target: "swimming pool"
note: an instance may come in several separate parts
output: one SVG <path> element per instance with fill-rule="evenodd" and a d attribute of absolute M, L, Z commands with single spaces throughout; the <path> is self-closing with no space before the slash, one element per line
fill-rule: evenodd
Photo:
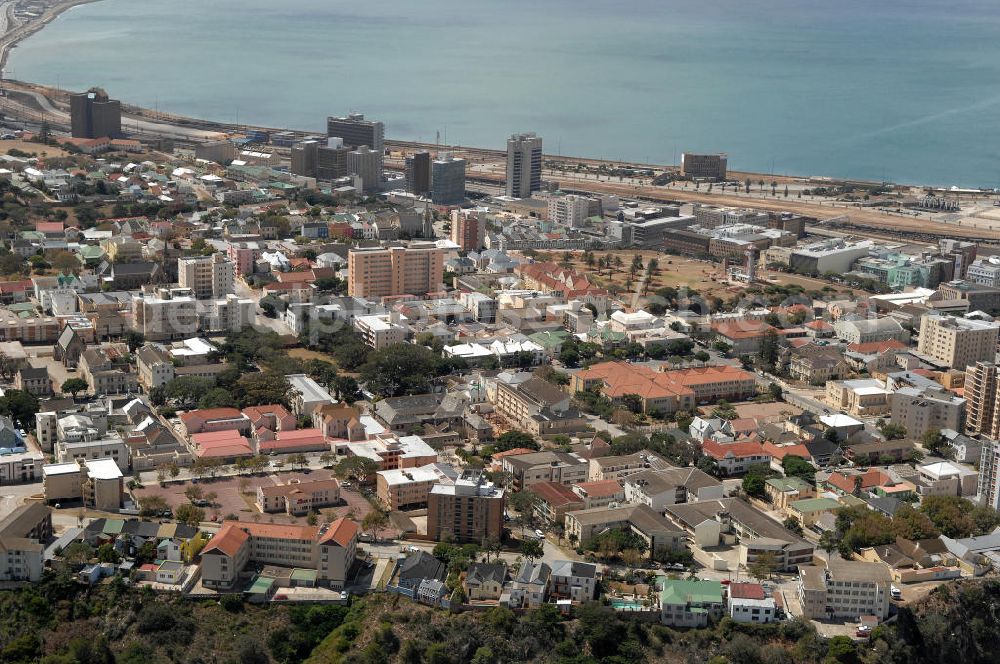
<path fill-rule="evenodd" d="M 611 599 L 611 605 L 615 610 L 628 611 L 633 611 L 650 610 L 641 603 L 633 600 L 627 600 Z"/>

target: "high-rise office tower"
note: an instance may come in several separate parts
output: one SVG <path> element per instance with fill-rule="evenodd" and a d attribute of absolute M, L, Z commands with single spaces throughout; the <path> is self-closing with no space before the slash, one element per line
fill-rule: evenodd
<path fill-rule="evenodd" d="M 347 176 L 347 155 L 352 149 L 345 146 L 339 137 L 333 137 L 327 139 L 327 145 L 318 147 L 317 171 L 316 176 L 318 180 L 330 181 Z"/>
<path fill-rule="evenodd" d="M 382 177 L 384 149 L 384 123 L 377 121 L 366 120 L 363 114 L 353 113 L 345 117 L 328 117 L 327 124 L 327 136 L 341 138 L 345 146 L 352 149 L 356 149 L 365 146 L 375 151 L 378 155 L 378 178 Z"/>
<path fill-rule="evenodd" d="M 74 138 L 118 138 L 122 137 L 121 124 L 121 110 L 119 101 L 110 99 L 105 91 L 98 88 L 93 88 L 86 92 L 71 95 L 70 99 L 71 123 L 71 133 Z"/>
<path fill-rule="evenodd" d="M 363 145 L 347 153 L 346 158 L 346 165 L 348 174 L 358 176 L 361 181 L 361 188 L 364 193 L 377 192 L 381 181 L 380 175 L 381 153 Z"/>
<path fill-rule="evenodd" d="M 432 163 L 431 190 L 431 198 L 433 203 L 439 205 L 460 205 L 465 199 L 466 161 L 449 155 L 443 154 Z"/>
<path fill-rule="evenodd" d="M 406 188 L 408 192 L 417 195 L 423 195 L 429 192 L 431 187 L 431 156 L 429 152 L 423 151 L 412 154 L 406 157 L 405 166 L 405 172 Z"/>
<path fill-rule="evenodd" d="M 542 138 L 533 133 L 513 134 L 507 141 L 506 196 L 520 198 L 529 198 L 532 192 L 541 190 L 542 150 Z"/>
<path fill-rule="evenodd" d="M 292 174 L 307 177 L 317 177 L 318 155 L 320 145 L 317 141 L 311 140 L 295 143 L 291 148 L 291 164 L 290 169 Z"/>

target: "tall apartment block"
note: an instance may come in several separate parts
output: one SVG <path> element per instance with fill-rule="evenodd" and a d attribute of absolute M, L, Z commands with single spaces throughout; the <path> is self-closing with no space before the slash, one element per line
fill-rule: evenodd
<path fill-rule="evenodd" d="M 291 160 L 290 169 L 292 174 L 307 177 L 317 177 L 318 157 L 320 145 L 318 141 L 312 140 L 298 142 L 292 145 L 290 152 Z"/>
<path fill-rule="evenodd" d="M 344 145 L 343 140 L 337 137 L 327 138 L 327 144 L 318 147 L 316 178 L 323 181 L 332 181 L 348 175 L 347 164 L 347 154 L 352 150 Z"/>
<path fill-rule="evenodd" d="M 727 155 L 723 153 L 717 154 L 698 154 L 682 152 L 680 172 L 683 178 L 694 179 L 725 180 L 727 176 Z"/>
<path fill-rule="evenodd" d="M 532 192 L 541 190 L 542 150 L 542 138 L 533 133 L 513 134 L 507 141 L 506 189 L 507 197 L 522 198 L 529 198 Z"/>
<path fill-rule="evenodd" d="M 1000 441 L 992 439 L 984 439 L 983 444 L 979 470 L 978 499 L 981 504 L 996 510 L 1000 508 L 1000 465 Z"/>
<path fill-rule="evenodd" d="M 235 265 L 228 257 L 220 253 L 215 253 L 208 256 L 198 256 L 182 257 L 178 259 L 178 281 L 180 288 L 189 288 L 197 299 L 224 298 L 235 291 L 234 277 L 235 271 Z"/>
<path fill-rule="evenodd" d="M 575 228 L 582 227 L 590 214 L 590 198 L 578 195 L 570 194 L 561 196 L 552 196 L 548 202 L 548 213 L 549 221 L 564 226 Z"/>
<path fill-rule="evenodd" d="M 438 290 L 443 282 L 443 261 L 444 251 L 432 242 L 413 242 L 408 247 L 368 248 L 353 249 L 348 253 L 349 296 L 354 297 L 386 297 L 405 294 L 421 295 Z"/>
<path fill-rule="evenodd" d="M 94 88 L 86 92 L 70 95 L 71 135 L 75 138 L 118 138 L 122 137 L 121 124 L 121 109 L 119 100 L 111 100 L 103 90 Z"/>
<path fill-rule="evenodd" d="M 964 386 L 964 395 L 966 399 L 966 431 L 971 434 L 979 434 L 994 439 L 1000 438 L 1000 420 L 997 407 L 998 393 L 998 368 L 996 364 L 991 362 L 978 362 L 967 368 Z"/>
<path fill-rule="evenodd" d="M 348 174 L 356 176 L 360 179 L 361 190 L 365 193 L 369 193 L 378 191 L 381 179 L 381 153 L 362 145 L 346 154 L 346 165 Z"/>
<path fill-rule="evenodd" d="M 503 530 L 504 491 L 486 479 L 481 470 L 467 470 L 453 483 L 435 485 L 428 495 L 427 534 L 436 541 L 470 542 L 479 543 L 494 539 L 499 541 Z"/>
<path fill-rule="evenodd" d="M 949 367 L 961 370 L 978 362 L 992 362 L 996 360 L 998 337 L 1000 327 L 997 323 L 932 314 L 921 317 L 920 334 L 917 351 Z"/>
<path fill-rule="evenodd" d="M 431 189 L 431 201 L 437 205 L 459 205 L 465 201 L 466 166 L 466 160 L 447 155 L 442 155 L 432 163 Z"/>
<path fill-rule="evenodd" d="M 405 162 L 405 179 L 407 192 L 417 195 L 424 195 L 431 191 L 431 156 L 429 152 L 425 151 L 421 151 L 407 156 Z"/>
<path fill-rule="evenodd" d="M 478 251 L 483 248 L 485 241 L 485 219 L 480 217 L 475 211 L 465 211 L 456 209 L 452 211 L 451 222 L 451 241 L 458 245 L 460 250 L 464 252 L 473 251 Z"/>
<path fill-rule="evenodd" d="M 327 136 L 341 138 L 345 147 L 355 149 L 366 146 L 378 153 L 378 177 L 381 178 L 383 165 L 384 145 L 384 123 L 377 121 L 366 120 L 363 114 L 353 113 L 345 117 L 327 117 Z"/>

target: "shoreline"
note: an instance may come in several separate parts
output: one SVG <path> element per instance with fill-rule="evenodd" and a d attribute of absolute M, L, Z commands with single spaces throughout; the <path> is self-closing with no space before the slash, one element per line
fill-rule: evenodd
<path fill-rule="evenodd" d="M 167 137 L 194 143 L 221 138 L 226 134 L 235 134 L 257 129 L 271 132 L 288 131 L 301 136 L 315 135 L 316 131 L 244 123 L 238 124 L 152 110 L 122 100 L 123 128 L 133 125 L 137 135 Z M 42 84 L 5 78 L 6 66 L 11 50 L 22 41 L 35 34 L 66 11 L 78 6 L 95 3 L 101 0 L 67 0 L 50 6 L 37 18 L 13 27 L 0 36 L 0 88 L 17 89 L 19 85 L 31 94 L 44 96 L 65 103 L 69 91 Z M 850 185 L 858 187 L 868 187 L 886 184 L 880 181 L 847 177 L 760 172 L 739 170 L 731 170 L 726 179 L 739 181 L 744 179 L 776 181 L 780 184 L 792 183 L 809 184 L 819 187 Z M 632 160 L 612 160 L 581 156 L 544 153 L 543 159 L 559 162 L 604 165 L 638 170 L 647 169 L 669 172 L 679 170 L 679 164 L 661 164 Z M 386 147 L 404 150 L 423 149 L 442 150 L 496 158 L 505 154 L 503 149 L 458 145 L 446 145 L 414 140 L 392 139 L 386 138 Z M 986 187 L 953 189 L 947 185 L 934 185 L 923 183 L 890 182 L 894 186 L 930 190 L 943 193 L 989 195 L 997 193 L 997 188 Z M 8 27 L 13 16 L 14 0 L 0 1 L 0 9 L 5 15 L 0 17 Z M 52 110 L 43 108 L 36 115 L 44 116 Z M 49 117 L 44 120 L 60 123 L 59 119 Z"/>
<path fill-rule="evenodd" d="M 35 20 L 24 23 L 0 35 L 0 83 L 5 79 L 4 74 L 10 52 L 18 43 L 36 33 L 65 12 L 77 6 L 98 2 L 101 0 L 69 0 L 52 6 Z M 12 16 L 13 2 L 3 3 L 3 10 L 7 13 L 8 17 Z"/>

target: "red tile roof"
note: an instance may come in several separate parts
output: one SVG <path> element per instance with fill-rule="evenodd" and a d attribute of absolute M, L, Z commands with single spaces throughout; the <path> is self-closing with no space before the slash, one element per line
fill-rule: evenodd
<path fill-rule="evenodd" d="M 595 498 L 604 498 L 616 495 L 623 491 L 622 487 L 617 480 L 601 480 L 597 481 L 577 483 L 576 486 L 580 489 L 585 492 L 588 497 Z"/>
<path fill-rule="evenodd" d="M 742 320 L 738 321 L 713 323 L 712 328 L 715 333 L 730 339 L 741 339 L 754 338 L 762 336 L 769 330 L 775 330 L 775 328 L 768 324 L 761 321 L 749 320 Z"/>
<path fill-rule="evenodd" d="M 231 557 L 235 557 L 241 547 L 248 541 L 249 536 L 246 532 L 239 528 L 239 522 L 227 521 L 223 525 L 219 532 L 206 544 L 202 551 L 202 555 L 216 552 L 220 552 Z"/>
<path fill-rule="evenodd" d="M 344 517 L 341 517 L 329 525 L 328 528 L 321 538 L 319 544 L 333 542 L 344 548 L 348 548 L 352 540 L 357 537 L 359 530 L 358 524 L 351 520 Z"/>
<path fill-rule="evenodd" d="M 729 587 L 729 594 L 731 598 L 740 599 L 763 600 L 767 598 L 766 592 L 762 585 L 753 583 L 731 583 Z"/>
<path fill-rule="evenodd" d="M 852 343 L 847 346 L 848 351 L 864 354 L 880 354 L 895 349 L 905 349 L 907 345 L 895 339 L 890 340 L 883 341 L 860 343 Z"/>
<path fill-rule="evenodd" d="M 568 487 L 562 484 L 554 482 L 544 482 L 534 484 L 530 486 L 530 491 L 538 496 L 541 500 L 554 508 L 559 507 L 563 507 L 573 504 L 583 504 L 583 499 Z"/>
<path fill-rule="evenodd" d="M 870 469 L 864 473 L 859 475 L 848 475 L 838 472 L 832 472 L 827 481 L 831 485 L 848 494 L 853 493 L 855 486 L 856 477 L 861 477 L 861 483 L 860 488 L 863 490 L 878 486 L 891 481 L 891 478 L 885 473 L 877 469 Z"/>
<path fill-rule="evenodd" d="M 729 443 L 719 443 L 710 439 L 706 439 L 702 444 L 703 451 L 706 455 L 719 460 L 725 459 L 729 455 L 738 458 L 757 456 L 766 456 L 763 446 L 759 442 L 745 441 Z"/>

